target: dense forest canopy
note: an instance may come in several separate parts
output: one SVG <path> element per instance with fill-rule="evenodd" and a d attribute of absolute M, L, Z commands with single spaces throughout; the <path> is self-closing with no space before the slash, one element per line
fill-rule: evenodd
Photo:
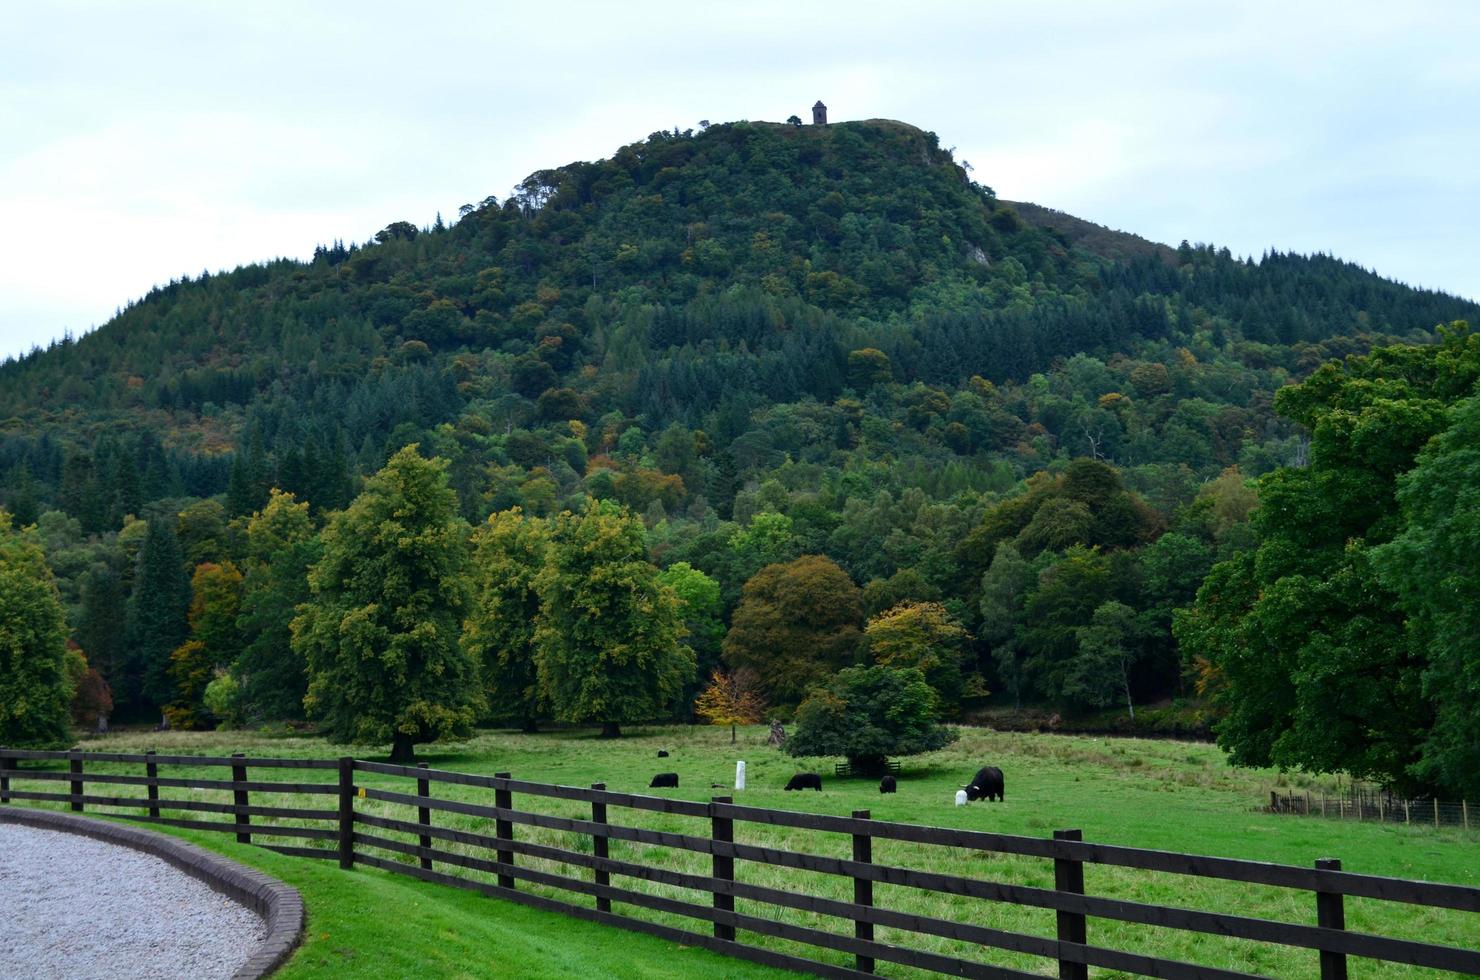
<path fill-rule="evenodd" d="M 876 119 L 822 127 L 740 122 L 652 135 L 602 160 L 534 172 L 504 201 L 489 197 L 427 227 L 395 220 L 366 244 L 320 246 L 311 262 L 281 261 L 170 282 L 96 330 L 0 366 L 0 501 L 43 545 L 75 642 L 113 687 L 121 716 L 141 718 L 174 703 L 180 717 L 209 717 L 200 688 L 219 670 L 246 718 L 297 714 L 307 682 L 292 656 L 286 621 L 310 595 L 306 571 L 322 558 L 321 530 L 403 446 L 442 459 L 458 520 L 474 527 L 514 508 L 531 520 L 585 512 L 592 497 L 640 518 L 649 559 L 715 605 L 683 611 L 700 680 L 750 635 L 805 639 L 807 584 L 850 581 L 859 591 L 850 622 L 828 624 L 828 665 L 785 672 L 801 679 L 868 659 L 866 635 L 926 621 L 954 636 L 949 704 L 1040 702 L 1081 709 L 1192 694 L 1171 630 L 1174 609 L 1188 606 L 1209 568 L 1255 546 L 1253 479 L 1310 459 L 1310 420 L 1276 412 L 1276 392 L 1329 361 L 1397 343 L 1433 345 L 1436 325 L 1480 315 L 1473 302 L 1392 282 L 1332 256 L 1271 253 L 1245 260 L 1208 245 L 1160 246 L 1040 207 L 1002 203 L 926 131 Z M 226 602 L 242 634 L 206 643 L 191 624 L 225 622 Z M 476 660 L 500 664 L 507 652 L 475 645 Z M 534 693 L 512 714 L 533 723 Z M 768 691 L 783 710 L 801 691 Z M 530 602 L 529 583 L 499 601 Z M 470 591 L 491 597 L 500 583 L 483 580 Z M 202 643 L 173 665 L 170 650 Z"/>

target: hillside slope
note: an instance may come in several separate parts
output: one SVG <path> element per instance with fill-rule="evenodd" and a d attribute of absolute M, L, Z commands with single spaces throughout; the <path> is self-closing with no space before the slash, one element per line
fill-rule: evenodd
<path fill-rule="evenodd" d="M 302 712 L 301 662 L 288 647 L 287 621 L 304 592 L 314 530 L 402 445 L 441 457 L 469 522 L 515 506 L 541 517 L 598 497 L 642 516 L 652 559 L 680 576 L 708 574 L 716 605 L 690 634 L 703 677 L 720 659 L 720 642 L 745 583 L 766 565 L 823 554 L 860 588 L 859 608 L 869 616 L 906 603 L 934 603 L 964 629 L 955 697 L 1039 698 L 1081 707 L 1185 693 L 1169 623 L 1214 561 L 1245 546 L 1255 495 L 1244 480 L 1305 458 L 1306 434 L 1274 413 L 1274 392 L 1329 359 L 1395 340 L 1429 343 L 1435 324 L 1477 315 L 1472 303 L 1395 284 L 1332 257 L 1271 254 L 1250 263 L 1207 245 L 1171 250 L 1043 208 L 999 202 L 926 133 L 899 122 L 873 121 L 821 128 L 738 122 L 691 133 L 657 133 L 604 159 L 535 172 L 507 199 L 468 204 L 451 226 L 393 222 L 367 244 L 322 246 L 310 263 L 282 261 L 174 283 L 153 292 L 93 333 L 0 366 L 0 503 L 37 531 L 58 581 L 73 637 L 116 689 L 120 714 L 145 719 L 177 694 L 196 716 L 200 691 L 172 692 L 171 651 L 186 637 L 190 588 L 246 591 L 236 653 L 211 666 L 244 677 L 254 718 Z M 247 525 L 277 487 L 309 503 L 311 512 L 281 501 L 273 512 L 307 537 L 279 555 Z M 1134 648 L 1134 667 L 1106 674 L 1104 653 Z"/>

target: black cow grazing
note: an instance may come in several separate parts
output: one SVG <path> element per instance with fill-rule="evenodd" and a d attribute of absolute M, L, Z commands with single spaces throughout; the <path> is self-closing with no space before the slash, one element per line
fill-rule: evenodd
<path fill-rule="evenodd" d="M 990 800 L 1005 801 L 1004 780 L 1002 771 L 996 767 L 982 767 L 969 784 L 965 787 L 968 801 L 974 801 L 983 799 Z"/>
<path fill-rule="evenodd" d="M 661 750 L 661 749 L 657 751 L 657 758 L 665 758 L 669 757 L 669 752 L 666 750 Z"/>
<path fill-rule="evenodd" d="M 821 775 L 814 773 L 795 773 L 783 789 L 787 791 L 810 789 L 821 791 Z"/>
<path fill-rule="evenodd" d="M 669 772 L 656 774 L 652 779 L 649 785 L 650 788 L 678 788 L 678 773 Z"/>
<path fill-rule="evenodd" d="M 896 778 L 891 774 L 887 774 L 882 777 L 879 786 L 879 791 L 882 795 L 886 793 L 891 794 L 896 793 Z"/>

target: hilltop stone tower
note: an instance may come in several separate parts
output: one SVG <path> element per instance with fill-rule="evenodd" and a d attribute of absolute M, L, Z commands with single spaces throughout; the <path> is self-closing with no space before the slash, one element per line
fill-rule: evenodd
<path fill-rule="evenodd" d="M 821 100 L 818 100 L 812 108 L 813 124 L 823 126 L 827 125 L 827 108 Z"/>

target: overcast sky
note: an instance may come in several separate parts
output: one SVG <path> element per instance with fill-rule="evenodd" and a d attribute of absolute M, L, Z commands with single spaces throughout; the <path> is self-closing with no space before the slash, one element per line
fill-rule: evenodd
<path fill-rule="evenodd" d="M 317 242 L 365 240 L 394 219 L 421 224 L 512 186 L 533 170 L 602 156 L 657 129 L 739 119 L 784 120 L 822 98 L 834 120 L 889 116 L 932 130 L 1005 199 L 1029 200 L 1164 242 L 1210 241 L 1247 255 L 1269 249 L 1332 252 L 1400 280 L 1480 298 L 1480 3 L 1034 2 L 743 3 L 345 3 L 35 2 L 6 6 L 0 46 L 0 356 L 104 323 L 119 306 L 169 278 L 280 256 L 308 257 Z"/>

